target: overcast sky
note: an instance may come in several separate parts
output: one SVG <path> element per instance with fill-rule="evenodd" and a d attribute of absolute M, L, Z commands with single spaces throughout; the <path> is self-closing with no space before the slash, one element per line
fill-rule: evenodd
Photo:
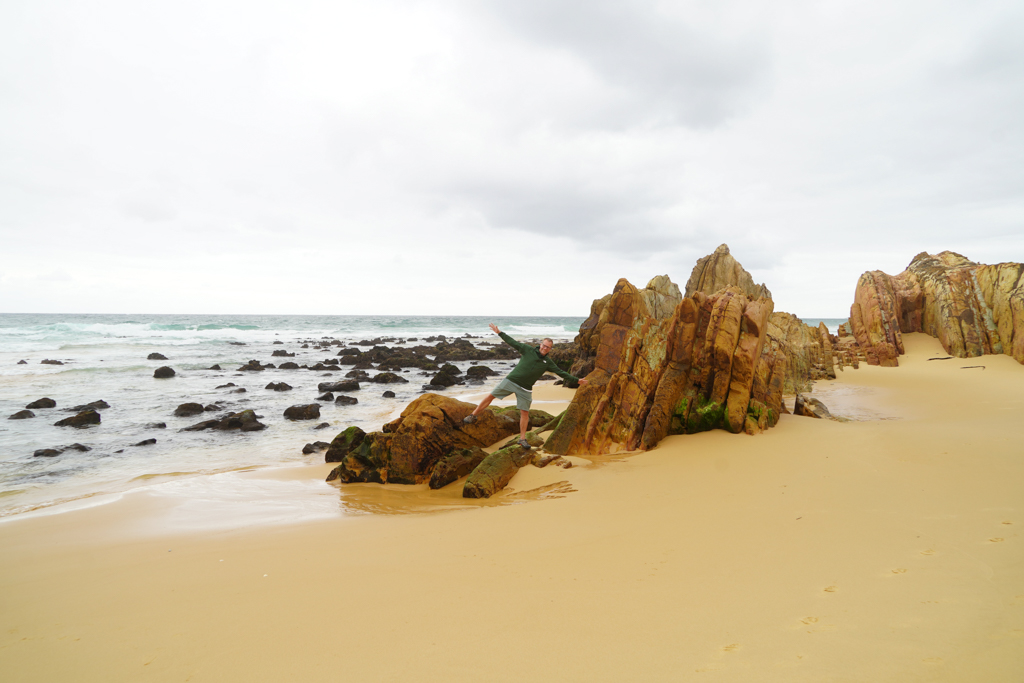
<path fill-rule="evenodd" d="M 807 317 L 846 317 L 859 273 L 874 268 L 897 274 L 921 251 L 954 250 L 982 263 L 1024 260 L 1024 2 L 947 1 L 675 2 L 580 0 L 241 2 L 214 0 L 164 2 L 7 0 L 0 4 L 0 312 L 582 315 L 623 276 L 639 287 L 660 273 L 684 285 L 696 260 L 726 242 L 738 260 L 773 291 L 776 309 Z"/>

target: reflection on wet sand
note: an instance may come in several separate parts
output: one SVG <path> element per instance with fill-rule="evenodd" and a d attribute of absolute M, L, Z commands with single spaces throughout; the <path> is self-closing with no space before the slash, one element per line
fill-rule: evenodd
<path fill-rule="evenodd" d="M 439 490 L 431 490 L 427 485 L 349 484 L 338 486 L 343 512 L 350 514 L 377 514 L 390 515 L 439 512 L 516 504 L 539 500 L 560 498 L 574 491 L 568 481 L 555 482 L 525 491 L 505 490 L 488 499 L 468 499 L 462 497 L 463 479 Z"/>

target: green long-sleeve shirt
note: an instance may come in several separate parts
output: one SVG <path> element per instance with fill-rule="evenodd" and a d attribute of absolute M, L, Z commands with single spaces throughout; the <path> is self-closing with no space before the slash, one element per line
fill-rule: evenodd
<path fill-rule="evenodd" d="M 545 372 L 550 371 L 567 380 L 578 382 L 578 378 L 558 367 L 554 360 L 541 355 L 539 348 L 517 341 L 503 332 L 498 332 L 501 339 L 521 353 L 522 357 L 517 365 L 507 377 L 507 379 L 525 389 L 532 390 L 533 385 Z"/>

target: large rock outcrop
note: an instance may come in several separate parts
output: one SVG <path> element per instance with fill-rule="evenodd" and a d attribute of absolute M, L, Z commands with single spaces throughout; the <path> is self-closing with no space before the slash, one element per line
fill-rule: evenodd
<path fill-rule="evenodd" d="M 755 284 L 752 277 L 731 254 L 728 245 L 722 244 L 713 253 L 698 260 L 686 285 L 685 296 L 689 297 L 699 291 L 710 295 L 729 286 L 737 287 L 749 298 L 773 298 L 765 284 Z"/>
<path fill-rule="evenodd" d="M 327 457 L 340 457 L 339 466 L 328 476 L 328 481 L 339 480 L 343 483 L 364 482 L 416 484 L 428 481 L 436 464 L 457 449 L 485 448 L 519 431 L 518 411 L 482 410 L 474 424 L 465 424 L 462 420 L 474 410 L 474 405 L 436 394 L 426 393 L 412 401 L 397 419 L 384 425 L 381 431 L 362 435 L 347 431 L 337 437 L 346 444 L 332 444 Z M 531 426 L 544 425 L 552 417 L 543 411 L 535 410 L 531 412 Z"/>
<path fill-rule="evenodd" d="M 1024 265 L 1018 263 L 978 264 L 957 253 L 945 251 L 935 255 L 921 253 L 914 257 L 906 270 L 894 277 L 880 271 L 868 271 L 858 281 L 850 317 L 850 329 L 867 362 L 873 365 L 898 366 L 898 356 L 904 353 L 902 333 L 923 332 L 937 338 L 948 354 L 960 357 L 973 357 L 985 354 L 1005 353 L 1024 364 Z"/>

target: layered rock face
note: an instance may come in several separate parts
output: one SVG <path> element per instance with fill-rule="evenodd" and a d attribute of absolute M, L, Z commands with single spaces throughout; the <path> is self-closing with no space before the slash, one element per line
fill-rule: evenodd
<path fill-rule="evenodd" d="M 713 253 L 698 260 L 686 285 L 685 294 L 688 297 L 699 291 L 708 294 L 712 294 L 728 286 L 736 286 L 749 298 L 772 298 L 771 293 L 763 283 L 759 285 L 754 283 L 752 277 L 731 254 L 728 245 L 722 244 Z"/>
<path fill-rule="evenodd" d="M 436 465 L 454 450 L 487 447 L 519 431 L 519 411 L 482 411 L 474 424 L 466 425 L 461 421 L 474 410 L 474 405 L 436 394 L 426 393 L 411 402 L 397 419 L 384 425 L 381 431 L 362 435 L 347 430 L 338 435 L 328 451 L 327 460 L 340 462 L 327 481 L 338 479 L 343 483 L 362 482 L 416 484 L 429 481 Z M 534 410 L 531 414 L 531 426 L 543 425 L 552 417 L 543 411 Z"/>
<path fill-rule="evenodd" d="M 892 277 L 880 271 L 868 271 L 859 278 L 849 320 L 852 332 L 869 365 L 898 366 L 898 356 L 904 353 L 902 333 L 923 332 L 939 339 L 948 354 L 960 357 L 972 357 L 994 353 L 1005 353 L 1024 364 L 1024 265 L 1016 263 L 989 265 L 978 264 L 954 252 L 946 251 L 936 255 L 918 253 L 904 272 Z"/>

